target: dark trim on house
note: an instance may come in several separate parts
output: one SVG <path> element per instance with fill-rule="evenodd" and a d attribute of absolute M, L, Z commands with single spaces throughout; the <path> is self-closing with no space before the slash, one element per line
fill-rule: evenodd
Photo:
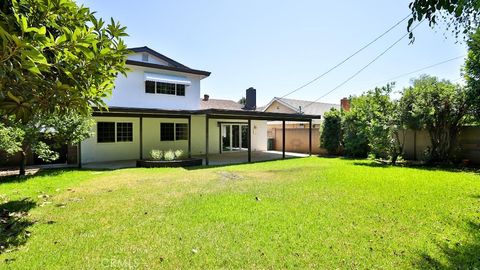
<path fill-rule="evenodd" d="M 143 116 L 140 116 L 139 119 L 139 137 L 140 153 L 140 160 L 144 159 L 143 158 Z"/>
<path fill-rule="evenodd" d="M 322 117 L 318 115 L 295 114 L 266 112 L 257 111 L 237 110 L 208 109 L 202 110 L 174 110 L 154 109 L 142 108 L 120 107 L 109 107 L 109 111 L 101 111 L 97 108 L 94 108 L 93 116 L 107 116 L 130 117 L 140 117 L 140 116 L 156 118 L 187 118 L 191 115 L 209 115 L 210 118 L 215 119 L 220 119 L 263 120 L 272 120 L 270 121 L 278 120 L 299 121 L 307 122 L 311 119 L 319 119 Z"/>
<path fill-rule="evenodd" d="M 192 135 L 191 120 L 191 114 L 188 118 L 188 157 L 191 158 L 191 152 L 192 154 L 191 147 L 191 139 Z"/>
<path fill-rule="evenodd" d="M 210 76 L 211 72 L 186 68 L 172 66 L 168 66 L 157 64 L 138 61 L 132 60 L 127 60 L 126 63 L 128 65 L 140 66 L 145 67 L 157 69 L 173 71 L 186 73 L 205 76 L 207 77 Z"/>

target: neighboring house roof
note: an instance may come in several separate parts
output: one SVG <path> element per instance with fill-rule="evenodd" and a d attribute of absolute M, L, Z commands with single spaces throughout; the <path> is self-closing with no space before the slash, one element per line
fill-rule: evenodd
<path fill-rule="evenodd" d="M 297 113 L 302 113 L 310 115 L 320 115 L 322 116 L 332 108 L 337 108 L 335 109 L 340 110 L 340 105 L 338 104 L 325 103 L 317 102 L 313 102 L 305 100 L 301 100 L 282 98 L 275 97 L 262 109 L 265 111 L 276 101 L 281 104 L 291 109 Z M 300 110 L 301 107 L 301 112 Z"/>
<path fill-rule="evenodd" d="M 186 66 L 172 59 L 165 56 L 154 50 L 146 46 L 142 47 L 129 48 L 130 51 L 137 53 L 147 53 L 152 55 L 168 63 L 169 65 L 165 65 L 150 63 L 139 61 L 131 60 L 127 60 L 125 64 L 140 66 L 153 68 L 167 70 L 175 71 L 193 74 L 206 76 L 210 76 L 211 72 L 200 70 L 193 69 Z"/>
<path fill-rule="evenodd" d="M 232 100 L 214 99 L 209 98 L 208 100 L 201 99 L 200 106 L 201 109 L 213 109 L 232 110 L 243 110 L 244 105 L 241 104 Z"/>

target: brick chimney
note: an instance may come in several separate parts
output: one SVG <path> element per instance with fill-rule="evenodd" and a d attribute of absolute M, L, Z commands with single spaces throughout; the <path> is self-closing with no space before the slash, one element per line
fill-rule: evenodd
<path fill-rule="evenodd" d="M 252 87 L 251 87 L 246 90 L 246 101 L 244 107 L 245 110 L 256 110 L 256 89 Z"/>
<path fill-rule="evenodd" d="M 208 101 L 209 99 L 209 95 L 208 94 L 204 94 L 203 101 Z"/>
<path fill-rule="evenodd" d="M 348 98 L 344 97 L 345 98 L 342 98 L 340 102 L 341 108 L 341 109 L 345 111 L 349 111 L 350 109 L 350 102 Z"/>

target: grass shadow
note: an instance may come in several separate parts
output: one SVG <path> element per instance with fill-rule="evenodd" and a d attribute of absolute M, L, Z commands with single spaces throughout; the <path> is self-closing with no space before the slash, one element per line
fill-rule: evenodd
<path fill-rule="evenodd" d="M 35 223 L 27 219 L 28 212 L 37 205 L 35 202 L 29 199 L 24 199 L 20 200 L 16 200 L 7 202 L 0 205 L 0 254 L 16 248 L 26 243 L 31 233 L 26 229 Z"/>
<path fill-rule="evenodd" d="M 437 245 L 446 258 L 446 262 L 442 262 L 425 252 L 421 252 L 417 261 L 413 262 L 415 266 L 420 269 L 480 269 L 480 223 L 478 222 L 471 221 L 467 223 L 468 232 L 472 240 L 466 243 L 451 243 L 447 241 L 441 243 L 437 243 Z"/>
<path fill-rule="evenodd" d="M 24 182 L 36 177 L 43 177 L 41 176 L 51 177 L 58 176 L 64 173 L 74 171 L 109 171 L 113 171 L 117 169 L 93 169 L 89 168 L 87 169 L 81 168 L 83 169 L 73 168 L 45 168 L 40 170 L 34 174 L 30 174 L 25 176 L 12 175 L 4 176 L 0 176 L 0 185 L 8 183 L 19 183 Z"/>

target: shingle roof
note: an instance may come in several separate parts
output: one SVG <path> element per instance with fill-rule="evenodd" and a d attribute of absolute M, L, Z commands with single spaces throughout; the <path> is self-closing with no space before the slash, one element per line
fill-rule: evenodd
<path fill-rule="evenodd" d="M 301 112 L 305 114 L 314 115 L 320 115 L 322 116 L 332 108 L 337 108 L 335 109 L 340 110 L 340 104 L 325 103 L 317 102 L 313 102 L 305 100 L 301 100 L 282 98 L 275 97 L 272 101 L 277 101 L 289 107 L 297 112 L 300 112 L 300 106 L 301 108 Z"/>
<path fill-rule="evenodd" d="M 200 105 L 201 109 L 215 109 L 234 110 L 243 110 L 244 105 L 243 105 L 232 100 L 214 99 L 209 98 L 207 101 L 201 99 Z"/>

